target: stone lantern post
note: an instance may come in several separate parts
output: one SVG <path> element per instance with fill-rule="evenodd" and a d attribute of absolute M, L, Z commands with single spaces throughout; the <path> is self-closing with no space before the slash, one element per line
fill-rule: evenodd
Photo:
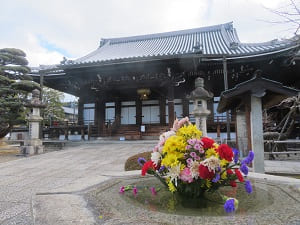
<path fill-rule="evenodd" d="M 197 128 L 201 130 L 203 134 L 203 136 L 207 136 L 207 127 L 206 123 L 207 117 L 211 112 L 207 108 L 207 100 L 212 98 L 213 94 L 205 89 L 204 86 L 204 79 L 199 77 L 195 79 L 195 88 L 187 98 L 194 101 L 194 108 L 192 114 L 194 115 L 196 123 Z"/>
<path fill-rule="evenodd" d="M 24 146 L 21 146 L 21 153 L 30 155 L 43 153 L 44 151 L 44 146 L 42 145 L 42 141 L 39 137 L 40 133 L 40 124 L 43 119 L 40 115 L 40 109 L 46 107 L 41 102 L 39 98 L 40 96 L 40 91 L 36 89 L 32 91 L 32 99 L 29 104 L 26 104 L 26 107 L 32 108 L 32 112 L 27 118 L 28 123 L 29 121 L 29 137 L 28 139 L 24 141 Z"/>

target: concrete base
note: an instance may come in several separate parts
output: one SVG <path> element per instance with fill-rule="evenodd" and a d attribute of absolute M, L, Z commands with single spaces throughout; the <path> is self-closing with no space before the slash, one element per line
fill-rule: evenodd
<path fill-rule="evenodd" d="M 35 153 L 35 151 L 34 146 L 20 146 L 20 154 L 30 155 L 34 155 Z"/>
<path fill-rule="evenodd" d="M 40 146 L 36 146 L 35 149 L 35 153 L 38 154 L 44 153 L 44 146 L 42 145 Z"/>
<path fill-rule="evenodd" d="M 43 153 L 44 151 L 44 146 L 40 145 L 41 146 L 20 146 L 20 154 L 30 155 L 39 154 Z"/>

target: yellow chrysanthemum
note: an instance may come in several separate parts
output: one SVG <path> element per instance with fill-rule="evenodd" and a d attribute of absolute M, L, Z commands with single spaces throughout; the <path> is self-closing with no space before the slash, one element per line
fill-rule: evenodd
<path fill-rule="evenodd" d="M 178 155 L 174 153 L 173 154 L 171 153 L 167 153 L 163 159 L 162 158 L 161 165 L 162 165 L 166 167 L 173 167 L 178 165 L 179 164 Z"/>
<path fill-rule="evenodd" d="M 221 159 L 220 161 L 220 165 L 222 168 L 227 166 L 227 165 L 229 162 L 225 159 Z"/>
<path fill-rule="evenodd" d="M 193 138 L 197 138 L 198 139 L 202 136 L 202 132 L 195 126 L 197 125 L 193 125 L 191 124 L 186 126 L 184 126 L 179 129 L 178 130 L 176 134 L 177 135 L 183 137 L 185 140 L 186 141 L 189 139 Z"/>
<path fill-rule="evenodd" d="M 174 185 L 170 180 L 168 183 L 168 185 L 169 189 L 172 193 L 176 191 L 176 187 Z"/>
<path fill-rule="evenodd" d="M 221 174 L 221 179 L 223 180 L 227 179 L 227 172 L 226 171 Z"/>
<path fill-rule="evenodd" d="M 208 179 L 206 179 L 206 185 L 208 189 L 211 188 L 212 184 L 210 180 Z"/>
<path fill-rule="evenodd" d="M 218 149 L 219 145 L 220 144 L 214 143 L 213 146 L 215 149 Z"/>
<path fill-rule="evenodd" d="M 172 137 L 168 138 L 163 148 L 163 153 L 172 153 L 177 151 L 178 152 L 184 152 L 187 150 L 185 149 L 186 145 L 185 140 L 180 136 L 170 136 Z"/>
<path fill-rule="evenodd" d="M 210 149 L 206 150 L 205 154 L 206 158 L 211 158 L 209 157 L 214 156 L 218 158 L 218 154 L 215 150 L 214 148 L 208 148 Z"/>

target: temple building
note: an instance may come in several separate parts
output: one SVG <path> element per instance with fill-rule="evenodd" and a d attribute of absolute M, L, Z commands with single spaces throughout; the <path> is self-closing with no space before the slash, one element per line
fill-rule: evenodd
<path fill-rule="evenodd" d="M 265 77 L 269 79 L 281 82 L 285 85 L 300 88 L 300 63 L 295 56 L 300 48 L 299 37 L 283 40 L 276 40 L 260 43 L 241 43 L 232 22 L 213 26 L 178 31 L 128 37 L 101 39 L 98 48 L 89 54 L 75 60 L 64 60 L 59 65 L 40 66 L 38 70 L 32 72 L 33 78 L 44 85 L 79 97 L 78 116 L 79 124 L 93 126 L 93 136 L 108 136 L 122 134 L 131 136 L 140 135 L 142 125 L 142 135 L 147 136 L 156 135 L 173 124 L 174 119 L 190 116 L 193 121 L 192 110 L 193 104 L 187 97 L 195 87 L 194 82 L 199 76 L 205 80 L 205 88 L 214 94 L 214 98 L 208 102 L 208 107 L 212 113 L 208 119 L 208 129 L 216 132 L 216 128 L 223 129 L 226 119 L 225 114 L 218 114 L 216 110 L 221 92 L 238 84 L 252 78 L 253 73 L 258 69 L 262 70 Z M 234 123 L 230 124 L 234 129 Z"/>

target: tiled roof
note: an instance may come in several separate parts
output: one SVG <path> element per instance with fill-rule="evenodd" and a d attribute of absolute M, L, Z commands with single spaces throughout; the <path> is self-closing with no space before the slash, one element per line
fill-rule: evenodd
<path fill-rule="evenodd" d="M 101 39 L 100 45 L 98 49 L 85 56 L 68 63 L 69 64 L 94 63 L 96 62 L 117 61 L 122 60 L 129 61 L 137 59 L 153 57 L 173 57 L 182 56 L 195 53 L 200 53 L 204 55 L 225 55 L 228 57 L 238 57 L 264 54 L 272 52 L 279 51 L 289 48 L 295 47 L 295 42 L 288 40 L 281 41 L 277 40 L 261 43 L 241 43 L 234 28 L 232 23 L 223 24 L 207 27 L 171 32 L 146 35 L 127 37 L 121 38 Z"/>

